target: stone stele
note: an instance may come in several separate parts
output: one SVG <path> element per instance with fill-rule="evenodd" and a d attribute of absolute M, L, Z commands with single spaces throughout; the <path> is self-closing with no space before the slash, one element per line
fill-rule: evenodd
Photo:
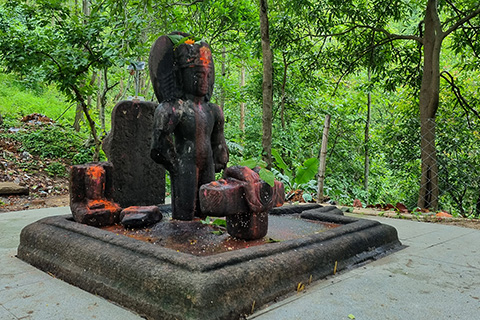
<path fill-rule="evenodd" d="M 103 149 L 114 168 L 113 175 L 114 194 L 112 198 L 124 208 L 131 206 L 145 206 L 161 204 L 165 202 L 165 169 L 161 165 L 154 162 L 150 156 L 150 149 L 152 137 L 154 111 L 157 105 L 153 102 L 137 101 L 121 101 L 114 108 L 112 112 L 112 129 L 105 139 L 103 145 Z"/>

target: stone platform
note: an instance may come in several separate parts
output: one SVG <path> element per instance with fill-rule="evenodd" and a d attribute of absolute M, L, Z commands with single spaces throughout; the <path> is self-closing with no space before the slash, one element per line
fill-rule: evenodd
<path fill-rule="evenodd" d="M 299 238 L 206 256 L 195 256 L 74 222 L 70 216 L 57 216 L 42 219 L 24 228 L 21 234 L 18 257 L 38 268 L 85 290 L 97 294 L 133 310 L 150 319 L 239 319 L 281 296 L 295 291 L 300 283 L 306 284 L 370 259 L 377 258 L 393 250 L 401 248 L 396 229 L 375 221 L 347 217 L 315 209 L 303 212 L 301 217 L 298 211 L 292 213 L 305 220 L 339 224 L 336 228 L 306 234 Z M 291 215 L 279 225 L 288 229 Z"/>

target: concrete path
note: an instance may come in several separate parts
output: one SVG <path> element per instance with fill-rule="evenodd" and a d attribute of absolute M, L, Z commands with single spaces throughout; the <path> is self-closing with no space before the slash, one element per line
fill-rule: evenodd
<path fill-rule="evenodd" d="M 407 248 L 379 260 L 356 269 L 344 272 L 312 284 L 303 291 L 256 312 L 247 319 L 264 320 L 300 319 L 304 320 L 333 319 L 422 319 L 480 319 L 480 231 L 452 226 L 366 216 L 393 226 L 398 230 L 400 239 Z M 21 229 L 26 225 L 46 216 L 68 214 L 69 208 L 52 208 L 17 212 L 0 213 L 0 320 L 33 319 L 102 319 L 142 319 L 135 314 L 102 298 L 83 291 L 36 269 L 15 257 Z"/>
<path fill-rule="evenodd" d="M 365 216 L 364 218 L 377 220 L 395 227 L 398 231 L 400 240 L 407 248 L 364 266 L 315 283 L 305 290 L 252 315 L 248 320 L 312 319 L 365 319 L 374 320 L 399 319 L 403 320 L 422 319 L 480 319 L 480 231 L 459 227 L 411 221 Z"/>
<path fill-rule="evenodd" d="M 31 266 L 15 257 L 19 241 L 20 232 L 23 227 L 46 216 L 70 214 L 69 208 L 64 207 L 4 213 L 0 213 L 0 320 L 30 319 L 41 320 L 82 320 L 89 319 L 108 320 L 113 319 L 118 320 L 143 319 L 135 314 L 104 299 L 77 288 L 53 277 Z"/>

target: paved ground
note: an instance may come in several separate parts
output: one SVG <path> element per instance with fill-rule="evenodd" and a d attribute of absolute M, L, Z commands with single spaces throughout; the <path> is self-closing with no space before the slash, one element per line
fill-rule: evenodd
<path fill-rule="evenodd" d="M 305 320 L 332 319 L 428 319 L 479 319 L 480 312 L 480 231 L 452 226 L 366 216 L 365 218 L 378 220 L 397 228 L 400 239 L 407 248 L 365 266 L 336 275 L 308 286 L 304 291 L 254 313 L 249 319 L 264 320 L 300 319 Z M 0 320 L 33 319 L 106 319 L 142 319 L 136 315 L 102 298 L 88 293 L 46 274 L 15 258 L 16 250 L 19 243 L 19 233 L 24 226 L 43 217 L 69 213 L 69 208 L 52 208 L 0 214 Z"/>

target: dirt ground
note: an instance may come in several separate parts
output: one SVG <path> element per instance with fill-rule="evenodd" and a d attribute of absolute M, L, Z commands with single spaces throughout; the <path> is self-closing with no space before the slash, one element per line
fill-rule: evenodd
<path fill-rule="evenodd" d="M 407 213 L 408 214 L 399 214 L 393 211 L 385 211 L 376 209 L 366 208 L 352 208 L 354 213 L 363 215 L 380 216 L 396 219 L 400 219 L 411 220 L 429 223 L 436 223 L 448 225 L 452 225 L 462 227 L 475 229 L 480 230 L 480 219 L 454 218 L 447 218 L 437 217 L 434 215 L 415 215 Z"/>
<path fill-rule="evenodd" d="M 43 197 L 27 196 L 6 196 L 0 197 L 0 202 L 3 203 L 0 207 L 0 214 L 3 212 L 19 211 L 24 210 L 45 208 L 52 207 L 60 207 L 69 205 L 69 196 L 65 194 L 61 195 L 55 195 Z"/>

